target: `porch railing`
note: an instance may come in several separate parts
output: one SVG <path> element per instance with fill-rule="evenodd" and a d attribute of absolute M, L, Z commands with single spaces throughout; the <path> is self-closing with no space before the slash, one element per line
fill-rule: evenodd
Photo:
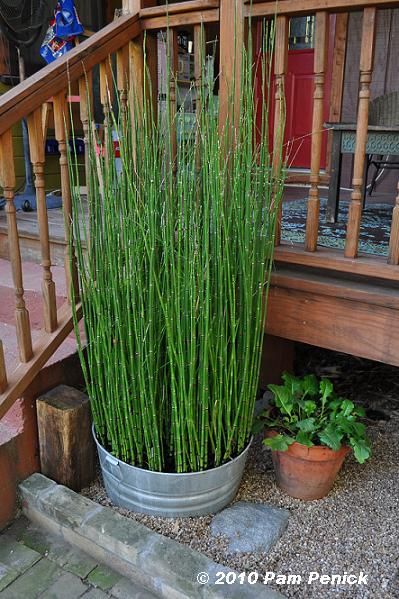
<path fill-rule="evenodd" d="M 278 236 L 277 260 L 334 269 L 352 273 L 366 273 L 399 281 L 399 193 L 393 213 L 388 260 L 358 257 L 359 233 L 362 210 L 361 190 L 366 149 L 370 87 L 372 77 L 376 22 L 378 7 L 399 6 L 399 0 L 285 0 L 264 2 L 237 0 L 196 0 L 163 6 L 151 6 L 156 2 L 141 0 L 127 0 L 127 5 L 138 13 L 119 18 L 73 50 L 65 57 L 44 69 L 0 98 L 0 176 L 6 202 L 9 248 L 15 292 L 15 320 L 21 364 L 13 373 L 6 373 L 4 350 L 0 341 L 0 418 L 23 392 L 72 329 L 71 305 L 67 303 L 57 312 L 55 284 L 53 280 L 48 221 L 45 196 L 43 106 L 52 98 L 54 113 L 55 135 L 59 144 L 61 181 L 66 242 L 70 235 L 71 193 L 69 182 L 65 125 L 68 121 L 67 95 L 71 85 L 77 84 L 80 96 L 80 119 L 86 145 L 90 126 L 89 115 L 95 89 L 91 84 L 93 70 L 99 66 L 100 76 L 99 98 L 105 120 L 109 114 L 109 90 L 113 87 L 111 62 L 117 62 L 116 88 L 122 107 L 133 109 L 128 97 L 128 80 L 134 81 L 137 89 L 141 90 L 144 74 L 143 49 L 143 32 L 147 31 L 146 43 L 147 65 L 155 91 L 158 87 L 157 40 L 156 33 L 169 27 L 168 41 L 172 50 L 172 75 L 177 71 L 177 31 L 182 28 L 192 28 L 194 40 L 194 70 L 196 79 L 200 78 L 203 37 L 200 33 L 202 24 L 219 24 L 220 75 L 219 106 L 221 123 L 226 118 L 231 82 L 239 79 L 241 48 L 246 39 L 247 19 L 276 18 L 275 61 L 274 67 L 276 96 L 274 125 L 277 133 L 284 100 L 288 49 L 288 19 L 293 15 L 315 15 L 316 30 L 315 39 L 313 114 L 310 185 L 308 204 L 305 241 L 302 246 L 288 247 L 280 242 L 280 230 Z M 359 73 L 360 81 L 353 185 L 344 252 L 322 250 L 318 245 L 320 210 L 320 176 L 324 95 L 326 90 L 327 50 L 329 14 L 363 9 L 363 25 Z M 15 166 L 12 129 L 22 118 L 27 118 L 38 206 L 38 227 L 41 245 L 44 330 L 40 339 L 33 344 L 29 316 L 24 297 L 23 270 L 15 205 Z M 67 289 L 76 284 L 76 273 L 66 250 L 65 261 Z M 169 80 L 172 109 L 176 109 L 177 99 L 173 75 Z"/>

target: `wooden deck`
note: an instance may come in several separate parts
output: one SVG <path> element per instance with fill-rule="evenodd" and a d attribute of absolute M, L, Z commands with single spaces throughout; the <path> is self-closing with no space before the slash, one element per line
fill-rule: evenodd
<path fill-rule="evenodd" d="M 361 255 L 355 260 L 345 258 L 341 252 L 330 248 L 321 248 L 315 253 L 305 252 L 300 244 L 282 243 L 276 250 L 276 258 L 270 293 L 267 332 L 273 336 L 323 347 L 399 366 L 399 268 L 388 264 L 383 256 Z M 26 213 L 18 211 L 17 220 L 23 261 L 41 263 L 41 254 L 36 212 Z M 63 266 L 65 243 L 64 223 L 62 209 L 51 209 L 48 213 L 51 253 L 53 265 Z M 0 258 L 8 258 L 6 215 L 0 211 Z M 294 202 L 306 194 L 306 189 L 298 187 L 287 187 L 284 202 Z M 376 194 L 370 203 L 388 202 L 389 198 Z"/>

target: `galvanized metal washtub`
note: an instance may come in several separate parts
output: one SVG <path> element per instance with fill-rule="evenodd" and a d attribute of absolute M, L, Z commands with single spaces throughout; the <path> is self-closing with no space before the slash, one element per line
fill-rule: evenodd
<path fill-rule="evenodd" d="M 241 481 L 251 442 L 237 458 L 219 467 L 201 472 L 179 474 L 154 472 L 129 465 L 111 455 L 98 441 L 93 426 L 93 435 L 97 446 L 104 483 L 108 495 L 115 505 L 134 511 L 156 516 L 175 517 L 203 516 L 220 510 L 232 501 L 236 494 Z"/>

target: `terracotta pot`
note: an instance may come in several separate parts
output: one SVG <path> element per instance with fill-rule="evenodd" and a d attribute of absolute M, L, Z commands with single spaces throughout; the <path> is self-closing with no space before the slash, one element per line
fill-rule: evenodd
<path fill-rule="evenodd" d="M 304 500 L 314 500 L 323 498 L 329 493 L 341 468 L 347 454 L 351 451 L 351 447 L 343 446 L 339 451 L 334 451 L 325 446 L 315 446 L 309 447 L 295 442 L 285 451 L 272 451 L 272 457 L 277 483 L 282 490 L 292 497 Z M 270 432 L 267 436 L 274 435 Z"/>

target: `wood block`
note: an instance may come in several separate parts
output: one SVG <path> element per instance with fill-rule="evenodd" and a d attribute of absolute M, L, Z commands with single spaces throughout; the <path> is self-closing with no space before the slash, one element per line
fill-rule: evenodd
<path fill-rule="evenodd" d="M 71 387 L 64 385 L 60 385 L 44 395 L 37 400 L 37 410 L 41 468 L 42 473 L 59 483 L 77 491 L 91 483 L 95 476 L 95 448 L 91 430 L 91 417 L 89 399 L 85 394 Z"/>

